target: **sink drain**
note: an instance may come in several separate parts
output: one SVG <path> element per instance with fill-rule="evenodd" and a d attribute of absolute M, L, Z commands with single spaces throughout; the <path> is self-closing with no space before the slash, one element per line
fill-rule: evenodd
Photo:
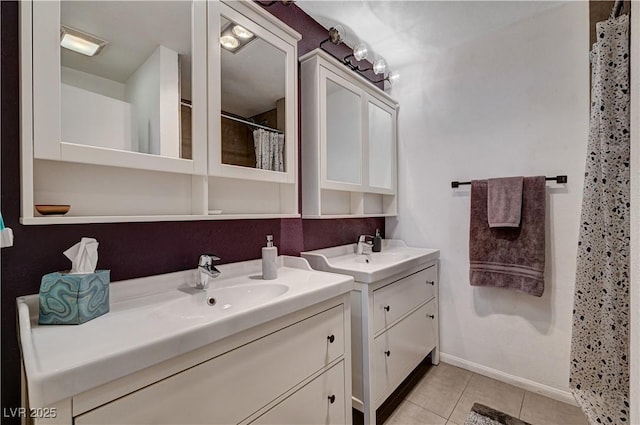
<path fill-rule="evenodd" d="M 212 306 L 216 304 L 216 299 L 213 297 L 209 297 L 207 300 L 207 304 L 210 306 Z"/>

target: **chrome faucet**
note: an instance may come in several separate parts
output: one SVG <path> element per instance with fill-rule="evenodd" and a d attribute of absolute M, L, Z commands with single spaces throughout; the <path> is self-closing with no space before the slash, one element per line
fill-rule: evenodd
<path fill-rule="evenodd" d="M 204 289 L 208 288 L 209 284 L 209 278 L 215 278 L 219 276 L 220 272 L 213 264 L 214 261 L 220 260 L 220 258 L 214 255 L 208 254 L 202 254 L 199 259 L 198 266 L 199 278 L 199 282 L 196 282 L 196 289 Z"/>
<path fill-rule="evenodd" d="M 365 248 L 368 248 L 370 253 L 372 252 L 373 244 L 373 238 L 375 237 L 368 235 L 360 235 L 358 239 L 356 250 L 356 254 L 359 255 L 365 254 Z"/>

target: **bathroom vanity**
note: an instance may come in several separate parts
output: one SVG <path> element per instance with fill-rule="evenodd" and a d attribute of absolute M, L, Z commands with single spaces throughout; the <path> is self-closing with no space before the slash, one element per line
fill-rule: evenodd
<path fill-rule="evenodd" d="M 438 250 L 407 247 L 402 241 L 384 240 L 382 252 L 358 255 L 354 244 L 301 253 L 315 269 L 352 275 L 356 281 L 355 288 L 351 295 L 352 329 L 352 370 L 353 406 L 364 413 L 364 423 L 375 424 L 376 410 L 420 362 L 430 353 L 433 364 L 439 363 L 438 278 Z"/>
<path fill-rule="evenodd" d="M 303 258 L 279 257 L 279 278 L 267 281 L 260 279 L 260 260 L 219 266 L 222 275 L 205 290 L 193 289 L 197 276 L 194 270 L 111 283 L 111 312 L 79 326 L 38 326 L 38 295 L 18 297 L 19 333 L 23 364 L 24 402 L 34 412 L 49 412 L 33 421 L 37 424 L 170 424 L 257 423 L 302 424 L 308 423 L 351 424 L 350 292 L 354 283 L 352 277 L 314 271 Z"/>

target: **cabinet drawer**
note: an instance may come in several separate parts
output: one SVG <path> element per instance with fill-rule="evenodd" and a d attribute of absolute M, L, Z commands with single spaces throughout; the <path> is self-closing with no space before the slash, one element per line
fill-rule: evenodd
<path fill-rule="evenodd" d="M 344 361 L 341 361 L 267 412 L 251 424 L 279 424 L 283 425 L 312 424 L 345 424 L 347 416 L 345 404 L 345 380 Z"/>
<path fill-rule="evenodd" d="M 373 292 L 373 318 L 374 334 L 385 328 L 416 307 L 435 297 L 436 271 L 436 267 L 433 266 L 381 288 Z"/>
<path fill-rule="evenodd" d="M 178 423 L 201 424 L 223 424 L 238 423 L 332 361 L 344 354 L 344 329 L 343 306 L 339 305 L 295 324 L 263 337 L 241 347 L 128 395 L 76 418 L 77 425 L 125 423 L 130 424 L 174 424 Z"/>
<path fill-rule="evenodd" d="M 391 393 L 436 345 L 435 334 L 435 320 L 429 316 L 437 314 L 435 300 L 432 300 L 374 339 L 372 354 L 373 368 L 373 398 L 376 402 L 376 408 Z"/>

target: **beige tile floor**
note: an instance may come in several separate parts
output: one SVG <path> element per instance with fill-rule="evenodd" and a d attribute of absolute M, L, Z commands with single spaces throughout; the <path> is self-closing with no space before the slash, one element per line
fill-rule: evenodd
<path fill-rule="evenodd" d="M 511 415 L 534 425 L 588 425 L 587 420 L 579 408 L 554 400 L 448 364 L 442 363 L 432 367 L 385 423 L 387 425 L 463 425 L 466 417 L 474 403 L 478 402 Z"/>

